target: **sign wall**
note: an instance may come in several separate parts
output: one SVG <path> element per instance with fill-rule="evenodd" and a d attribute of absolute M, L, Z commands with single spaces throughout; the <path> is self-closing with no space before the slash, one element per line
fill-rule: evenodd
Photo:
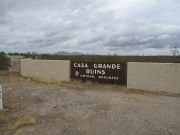
<path fill-rule="evenodd" d="M 106 82 L 122 84 L 126 84 L 127 80 L 127 67 L 126 63 L 121 63 L 103 62 L 71 62 L 71 78 L 74 79 L 91 80 L 97 81 L 100 82 Z"/>

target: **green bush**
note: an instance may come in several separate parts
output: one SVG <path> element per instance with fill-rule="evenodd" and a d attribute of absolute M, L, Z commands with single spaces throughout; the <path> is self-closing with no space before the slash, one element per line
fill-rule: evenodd
<path fill-rule="evenodd" d="M 10 65 L 10 60 L 4 52 L 0 52 L 0 70 L 8 70 L 8 69 Z"/>

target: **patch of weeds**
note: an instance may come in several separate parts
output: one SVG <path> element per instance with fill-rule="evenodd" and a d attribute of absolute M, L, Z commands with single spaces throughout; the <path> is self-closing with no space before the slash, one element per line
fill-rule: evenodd
<path fill-rule="evenodd" d="M 2 112 L 0 112 L 0 124 L 3 124 L 5 121 L 4 117 L 4 113 Z"/>
<path fill-rule="evenodd" d="M 4 71 L 0 70 L 0 75 L 3 76 L 8 76 L 8 71 Z"/>
<path fill-rule="evenodd" d="M 0 133 L 12 133 L 19 129 L 20 128 L 25 126 L 29 126 L 36 125 L 37 123 L 37 122 L 36 118 L 32 117 L 28 117 L 23 119 L 17 119 L 5 121 L 3 118 L 4 121 L 1 121 L 4 123 L 0 123 Z"/>
<path fill-rule="evenodd" d="M 12 110 L 16 108 L 16 104 L 14 103 L 7 103 L 9 104 L 5 103 L 4 104 L 4 108 L 10 110 Z"/>
<path fill-rule="evenodd" d="M 24 126 L 29 126 L 38 124 L 37 123 L 37 122 L 36 118 L 32 117 L 28 117 L 28 118 L 18 120 L 14 122 L 9 125 L 9 130 L 15 130 Z"/>
<path fill-rule="evenodd" d="M 13 98 L 13 94 L 9 92 L 8 94 L 7 92 L 5 96 L 4 94 L 5 99 L 4 100 L 4 108 L 8 110 L 12 110 L 17 109 L 17 105 L 15 100 Z"/>

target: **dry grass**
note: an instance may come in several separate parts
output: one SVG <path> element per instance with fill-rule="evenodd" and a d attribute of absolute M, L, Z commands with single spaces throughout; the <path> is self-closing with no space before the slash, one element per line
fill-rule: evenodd
<path fill-rule="evenodd" d="M 80 80 L 73 80 L 69 82 L 64 81 L 48 80 L 37 78 L 29 78 L 21 77 L 30 82 L 31 81 L 38 83 L 42 83 L 54 85 L 59 86 L 64 88 L 73 89 L 80 90 L 84 90 L 88 89 L 89 90 L 104 90 L 113 91 L 115 90 L 120 91 L 124 91 L 124 93 L 127 89 L 126 86 L 114 84 L 106 84 L 95 82 L 88 81 L 84 82 Z"/>
<path fill-rule="evenodd" d="M 3 124 L 5 122 L 4 117 L 4 113 L 2 112 L 0 112 L 0 124 Z"/>
<path fill-rule="evenodd" d="M 28 117 L 24 119 L 17 119 L 9 121 L 8 122 L 3 119 L 3 123 L 0 123 L 0 132 L 3 132 L 1 133 L 6 132 L 13 132 L 20 128 L 24 127 L 25 126 L 29 126 L 36 125 L 37 123 L 37 122 L 36 118 L 32 117 Z M 7 125 L 9 126 L 6 126 Z"/>
<path fill-rule="evenodd" d="M 17 105 L 12 93 L 6 93 L 8 92 L 4 93 L 4 108 L 6 108 L 2 111 L 0 111 L 0 134 L 3 133 L 9 133 L 13 132 L 22 127 L 26 126 L 35 125 L 37 122 L 36 118 L 32 117 L 21 118 L 21 111 L 19 106 Z M 10 79 L 12 82 L 16 82 L 22 80 L 23 82 L 27 82 L 26 81 L 25 79 L 20 77 L 20 76 L 16 74 L 6 73 L 8 72 L 1 71 L 0 74 L 0 79 L 3 78 L 3 81 L 8 80 Z"/>
<path fill-rule="evenodd" d="M 95 82 L 88 81 L 84 82 L 80 80 L 73 80 L 69 82 L 61 81 L 53 81 L 45 80 L 37 78 L 28 78 L 28 80 L 34 81 L 39 83 L 43 83 L 55 85 L 63 88 L 79 90 L 97 90 L 112 91 L 121 92 L 129 94 L 135 94 L 148 95 L 146 96 L 152 95 L 156 96 L 161 95 L 175 97 L 180 97 L 180 94 L 178 93 L 173 93 L 162 91 L 153 91 L 143 90 L 133 89 L 129 89 L 125 86 L 124 85 L 110 84 L 106 84 Z"/>
<path fill-rule="evenodd" d="M 84 82 L 80 80 L 73 80 L 69 82 L 61 81 L 52 81 L 36 78 L 25 78 L 29 81 L 33 81 L 37 83 L 42 83 L 54 85 L 64 88 L 70 89 L 81 90 L 95 90 L 112 91 L 121 92 L 129 94 L 133 94 L 150 95 L 159 95 L 174 96 L 178 96 L 177 94 L 173 94 L 164 92 L 155 92 L 143 90 L 132 89 L 128 89 L 127 87 L 123 85 L 111 84 L 107 84 L 95 82 L 88 81 Z"/>
<path fill-rule="evenodd" d="M 21 81 L 30 83 L 30 82 L 50 84 L 51 85 L 55 85 L 60 87 L 69 89 L 84 90 L 102 90 L 113 91 L 122 92 L 130 94 L 134 94 L 149 95 L 163 95 L 167 96 L 180 97 L 180 94 L 176 93 L 172 93 L 161 91 L 162 92 L 156 91 L 149 91 L 145 90 L 129 89 L 126 86 L 114 84 L 106 84 L 95 82 L 88 81 L 84 82 L 80 80 L 73 80 L 69 82 L 51 80 L 47 80 L 38 78 L 32 78 L 23 77 L 19 75 L 10 73 L 3 72 L 1 73 L 0 71 L 0 75 L 3 74 L 7 79 L 10 78 L 11 78 L 11 81 Z"/>
<path fill-rule="evenodd" d="M 9 74 L 9 72 L 8 71 L 0 70 L 0 76 L 8 76 Z"/>
<path fill-rule="evenodd" d="M 18 121 L 13 122 L 10 124 L 8 129 L 11 130 L 17 130 L 19 128 L 26 126 L 36 125 L 37 123 L 37 122 L 36 118 L 32 117 L 27 117 L 29 118 L 22 119 L 16 120 Z"/>

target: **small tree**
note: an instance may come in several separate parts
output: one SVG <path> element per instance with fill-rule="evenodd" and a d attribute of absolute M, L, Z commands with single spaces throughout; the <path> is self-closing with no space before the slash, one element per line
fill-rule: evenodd
<path fill-rule="evenodd" d="M 6 55 L 4 52 L 0 52 L 0 70 L 8 70 L 8 69 L 10 65 L 10 60 Z"/>
<path fill-rule="evenodd" d="M 177 56 L 179 53 L 179 51 L 177 47 L 172 47 L 174 48 L 170 48 L 170 52 L 172 56 Z"/>

